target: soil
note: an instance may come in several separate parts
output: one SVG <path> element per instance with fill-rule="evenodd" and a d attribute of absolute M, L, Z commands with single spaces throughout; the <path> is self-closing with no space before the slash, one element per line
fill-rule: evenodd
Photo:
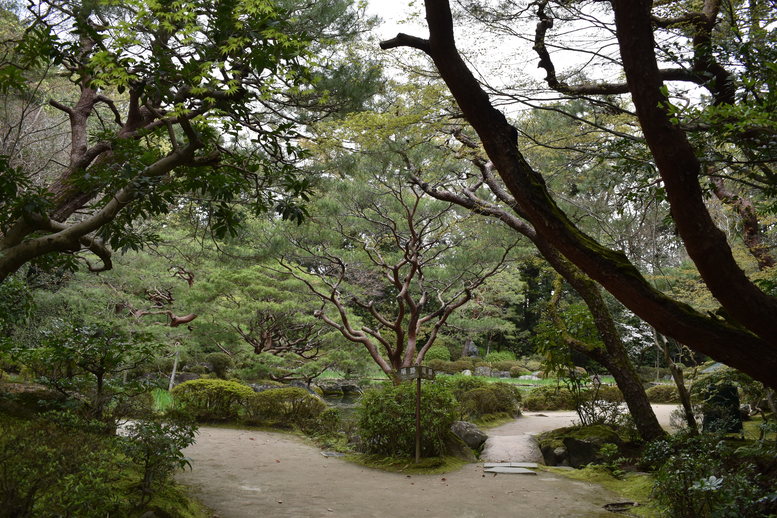
<path fill-rule="evenodd" d="M 484 474 L 482 463 L 467 465 L 460 470 L 442 475 L 408 475 L 380 471 L 356 465 L 338 458 L 324 457 L 319 449 L 292 435 L 259 431 L 201 427 L 196 444 L 185 450 L 192 463 L 192 468 L 178 476 L 178 480 L 194 489 L 194 494 L 220 518 L 235 518 L 390 517 L 470 518 L 492 516 L 519 516 L 526 513 L 575 518 L 614 516 L 601 507 L 622 499 L 598 485 L 567 479 L 543 472 L 536 475 Z M 573 412 L 541 412 L 528 414 L 511 423 L 488 431 L 489 435 L 521 435 L 569 425 Z"/>

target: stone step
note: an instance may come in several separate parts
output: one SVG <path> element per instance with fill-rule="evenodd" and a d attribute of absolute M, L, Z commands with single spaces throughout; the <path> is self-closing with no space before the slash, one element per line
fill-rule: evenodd
<path fill-rule="evenodd" d="M 487 462 L 483 464 L 483 468 L 535 468 L 539 467 L 536 462 Z"/>
<path fill-rule="evenodd" d="M 536 472 L 529 469 L 517 467 L 494 467 L 484 469 L 484 473 L 488 473 L 517 474 L 527 474 L 536 475 Z"/>

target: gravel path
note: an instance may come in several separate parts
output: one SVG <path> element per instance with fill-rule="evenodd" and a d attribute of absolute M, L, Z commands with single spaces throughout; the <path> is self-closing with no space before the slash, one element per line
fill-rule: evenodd
<path fill-rule="evenodd" d="M 532 475 L 484 474 L 482 464 L 470 464 L 457 471 L 443 475 L 410 476 L 364 468 L 337 458 L 324 458 L 318 449 L 291 435 L 257 431 L 202 427 L 195 444 L 185 451 L 192 460 L 193 469 L 177 476 L 179 481 L 192 487 L 195 495 L 221 518 L 303 518 L 326 517 L 351 518 L 474 518 L 499 516 L 546 515 L 556 518 L 573 518 L 613 517 L 601 507 L 607 503 L 619 501 L 618 497 L 599 486 L 563 478 L 547 473 Z M 488 431 L 492 437 L 515 437 L 568 425 L 574 413 L 564 412 L 529 413 L 513 422 Z"/>

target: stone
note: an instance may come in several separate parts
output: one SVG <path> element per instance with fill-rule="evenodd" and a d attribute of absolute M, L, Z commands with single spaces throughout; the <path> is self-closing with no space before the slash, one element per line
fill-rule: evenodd
<path fill-rule="evenodd" d="M 466 369 L 461 372 L 461 375 L 466 376 L 472 376 L 472 371 L 468 369 Z"/>
<path fill-rule="evenodd" d="M 567 457 L 567 451 L 565 447 L 555 447 L 552 445 L 545 445 L 540 448 L 545 464 L 549 466 L 556 466 L 568 464 Z"/>
<path fill-rule="evenodd" d="M 479 352 L 477 347 L 471 339 L 468 339 L 463 346 L 461 356 L 465 358 L 468 357 L 479 357 Z"/>
<path fill-rule="evenodd" d="M 349 380 L 328 380 L 317 383 L 317 387 L 322 391 L 324 395 L 329 396 L 334 395 L 341 396 L 345 394 L 360 394 L 362 391 L 358 384 Z"/>
<path fill-rule="evenodd" d="M 602 444 L 597 441 L 585 440 L 570 437 L 565 437 L 563 441 L 568 454 L 568 461 L 571 466 L 577 468 L 581 468 L 598 460 L 598 454 Z"/>
<path fill-rule="evenodd" d="M 475 376 L 487 377 L 491 377 L 492 375 L 492 370 L 490 367 L 486 366 L 479 366 L 475 368 L 474 373 Z"/>
<path fill-rule="evenodd" d="M 329 458 L 330 457 L 336 457 L 334 458 L 341 457 L 345 457 L 345 453 L 330 451 L 324 451 L 320 452 L 322 456 Z"/>
<path fill-rule="evenodd" d="M 462 459 L 469 463 L 478 461 L 472 448 L 466 444 L 463 440 L 451 432 L 445 440 L 444 448 L 447 455 Z"/>
<path fill-rule="evenodd" d="M 470 448 L 474 450 L 479 450 L 487 440 L 488 436 L 472 423 L 464 421 L 455 421 L 451 427 L 451 431 L 455 436 L 459 438 Z"/>
<path fill-rule="evenodd" d="M 537 468 L 540 466 L 535 462 L 487 462 L 482 466 L 487 469 L 490 468 L 524 468 L 528 469 L 533 468 Z"/>
<path fill-rule="evenodd" d="M 492 468 L 484 469 L 484 473 L 491 473 L 514 474 L 527 474 L 536 475 L 536 472 L 529 469 L 517 467 L 496 467 Z"/>
<path fill-rule="evenodd" d="M 511 376 L 509 371 L 492 371 L 492 377 L 503 378 L 510 378 Z"/>

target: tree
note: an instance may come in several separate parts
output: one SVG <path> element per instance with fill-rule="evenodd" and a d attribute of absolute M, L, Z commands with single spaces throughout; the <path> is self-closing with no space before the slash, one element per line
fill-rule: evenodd
<path fill-rule="evenodd" d="M 453 312 L 471 300 L 475 291 L 490 277 L 502 269 L 509 253 L 516 245 L 514 238 L 501 235 L 496 224 L 492 228 L 472 227 L 471 217 L 449 204 L 427 199 L 417 187 L 408 186 L 402 175 L 406 159 L 422 158 L 427 150 L 415 149 L 416 156 L 398 155 L 387 150 L 396 143 L 375 139 L 375 133 L 361 132 L 359 122 L 350 121 L 355 125 L 346 133 L 359 150 L 329 150 L 338 158 L 329 165 L 334 170 L 347 170 L 358 179 L 352 187 L 337 186 L 319 206 L 320 212 L 312 219 L 310 232 L 288 235 L 294 249 L 285 255 L 281 265 L 306 286 L 324 305 L 315 315 L 352 342 L 362 344 L 382 370 L 395 381 L 398 368 L 420 364 Z"/>
<path fill-rule="evenodd" d="M 614 29 L 620 51 L 620 62 L 627 81 L 618 92 L 629 92 L 644 137 L 664 186 L 674 222 L 688 254 L 697 267 L 702 278 L 723 309 L 717 314 L 705 315 L 655 289 L 623 253 L 605 247 L 583 232 L 563 213 L 549 193 L 543 176 L 526 161 L 518 146 L 518 132 L 494 106 L 459 54 L 453 36 L 453 20 L 449 4 L 446 0 L 426 0 L 425 6 L 429 32 L 428 40 L 399 33 L 396 38 L 380 43 L 383 49 L 407 46 L 423 51 L 431 58 L 468 122 L 475 129 L 487 154 L 523 216 L 531 223 L 542 240 L 550 244 L 585 274 L 598 282 L 626 306 L 665 335 L 741 370 L 771 386 L 777 385 L 777 299 L 761 290 L 742 270 L 735 260 L 726 237 L 715 225 L 705 204 L 699 177 L 702 167 L 685 129 L 678 123 L 663 82 L 667 77 L 658 64 L 655 32 L 664 24 L 653 15 L 650 2 L 613 1 Z M 693 59 L 701 60 L 702 73 L 693 77 L 715 92 L 714 103 L 718 106 L 732 103 L 731 82 L 712 72 L 717 67 L 704 40 L 705 28 L 699 39 L 691 38 Z M 687 19 L 703 19 L 702 27 L 714 28 L 718 18 L 717 2 L 706 2 L 703 13 L 685 12 Z"/>
<path fill-rule="evenodd" d="M 143 235 L 137 222 L 178 208 L 195 198 L 198 217 L 220 235 L 233 232 L 243 213 L 274 210 L 286 218 L 301 220 L 305 213 L 298 203 L 308 195 L 309 183 L 295 166 L 302 153 L 295 143 L 300 123 L 340 109 L 350 110 L 371 92 L 378 70 L 370 64 L 328 68 L 338 43 L 358 36 L 362 15 L 348 0 L 334 0 L 309 4 L 292 1 L 251 0 L 146 2 L 43 0 L 31 2 L 14 38 L 3 43 L 0 88 L 12 110 L 6 112 L 0 168 L 0 282 L 27 262 L 56 258 L 72 260 L 72 254 L 93 253 L 103 262 L 99 267 L 88 263 L 90 270 L 111 269 L 111 249 L 136 249 L 155 236 Z M 51 148 L 40 149 L 48 134 L 57 134 Z M 361 86 L 347 89 L 339 82 L 347 77 Z"/>

